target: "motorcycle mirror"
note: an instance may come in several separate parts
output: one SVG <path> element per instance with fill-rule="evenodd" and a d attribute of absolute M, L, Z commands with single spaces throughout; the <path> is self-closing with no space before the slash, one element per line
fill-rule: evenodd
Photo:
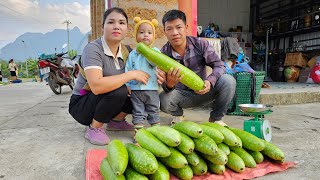
<path fill-rule="evenodd" d="M 63 43 L 62 50 L 67 47 L 67 43 L 65 43 L 64 45 Z"/>

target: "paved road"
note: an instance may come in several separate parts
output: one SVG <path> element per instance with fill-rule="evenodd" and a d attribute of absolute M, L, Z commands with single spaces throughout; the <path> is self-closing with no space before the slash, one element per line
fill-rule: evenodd
<path fill-rule="evenodd" d="M 68 104 L 71 91 L 68 87 L 63 89 L 63 94 L 58 96 L 52 93 L 48 86 L 42 83 L 33 83 L 29 83 L 15 84 L 0 86 L 0 179 L 58 179 L 77 180 L 85 179 L 85 155 L 88 150 L 96 148 L 102 149 L 106 147 L 93 146 L 84 139 L 84 127 L 75 122 L 68 113 Z M 282 106 L 274 107 L 272 114 L 267 116 L 272 123 L 273 129 L 273 142 L 281 148 L 285 153 L 288 161 L 298 161 L 299 165 L 284 172 L 267 175 L 258 179 L 319 179 L 320 175 L 319 169 L 320 157 L 319 159 L 320 139 L 320 103 L 311 104 Z M 202 109 L 193 109 L 185 112 L 187 118 L 199 122 L 207 120 L 209 111 Z M 125 142 L 130 142 L 132 137 L 132 132 L 119 132 L 108 132 L 112 140 L 117 138 Z M 224 119 L 229 125 L 240 128 L 245 117 L 232 116 L 228 116 Z M 169 124 L 170 116 L 161 113 L 161 117 L 165 124 Z"/>

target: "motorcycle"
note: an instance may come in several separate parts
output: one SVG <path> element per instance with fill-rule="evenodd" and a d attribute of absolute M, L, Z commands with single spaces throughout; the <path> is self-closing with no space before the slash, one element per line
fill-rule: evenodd
<path fill-rule="evenodd" d="M 74 83 L 75 85 L 75 80 L 78 76 L 79 72 L 79 64 L 78 62 L 80 61 L 81 57 L 80 55 L 75 56 L 71 59 L 63 56 L 69 52 L 61 52 L 63 53 L 55 54 L 41 54 L 39 58 L 38 64 L 41 75 L 45 78 L 48 78 L 48 84 L 51 90 L 56 94 L 61 94 L 61 87 L 65 85 L 69 86 L 73 91 Z M 65 46 L 65 44 L 63 48 L 64 50 Z"/>

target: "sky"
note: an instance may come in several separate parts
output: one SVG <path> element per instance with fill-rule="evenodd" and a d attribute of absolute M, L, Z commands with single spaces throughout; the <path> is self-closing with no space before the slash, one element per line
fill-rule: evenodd
<path fill-rule="evenodd" d="M 72 23 L 69 26 L 70 30 L 77 25 L 82 33 L 86 33 L 90 31 L 90 0 L 19 0 L 2 0 L 0 3 L 0 49 L 9 43 L 14 41 L 18 37 L 26 32 L 43 33 L 49 32 L 55 29 L 67 29 L 67 25 L 64 21 L 68 20 Z"/>

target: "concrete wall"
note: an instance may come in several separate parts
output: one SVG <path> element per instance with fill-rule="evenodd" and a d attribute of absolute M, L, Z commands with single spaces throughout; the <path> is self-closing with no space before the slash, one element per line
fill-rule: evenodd
<path fill-rule="evenodd" d="M 238 26 L 243 26 L 243 32 L 249 32 L 250 8 L 250 0 L 198 0 L 198 25 L 202 25 L 204 29 L 208 26 L 209 21 L 219 25 L 221 31 L 228 31 L 231 27 L 235 28 Z"/>
<path fill-rule="evenodd" d="M 113 7 L 115 6 L 123 8 L 127 13 L 129 21 L 129 31 L 125 40 L 124 43 L 127 44 L 131 45 L 131 47 L 135 47 L 135 41 L 133 37 L 133 18 L 136 16 L 142 17 L 140 18 L 145 19 L 149 19 L 147 20 L 157 19 L 159 23 L 159 25 L 156 29 L 156 41 L 154 45 L 155 46 L 159 48 L 161 48 L 167 41 L 167 40 L 164 34 L 163 27 L 161 21 L 163 16 L 166 11 L 173 9 L 178 9 L 178 4 L 177 0 L 112 0 L 111 2 Z"/>

